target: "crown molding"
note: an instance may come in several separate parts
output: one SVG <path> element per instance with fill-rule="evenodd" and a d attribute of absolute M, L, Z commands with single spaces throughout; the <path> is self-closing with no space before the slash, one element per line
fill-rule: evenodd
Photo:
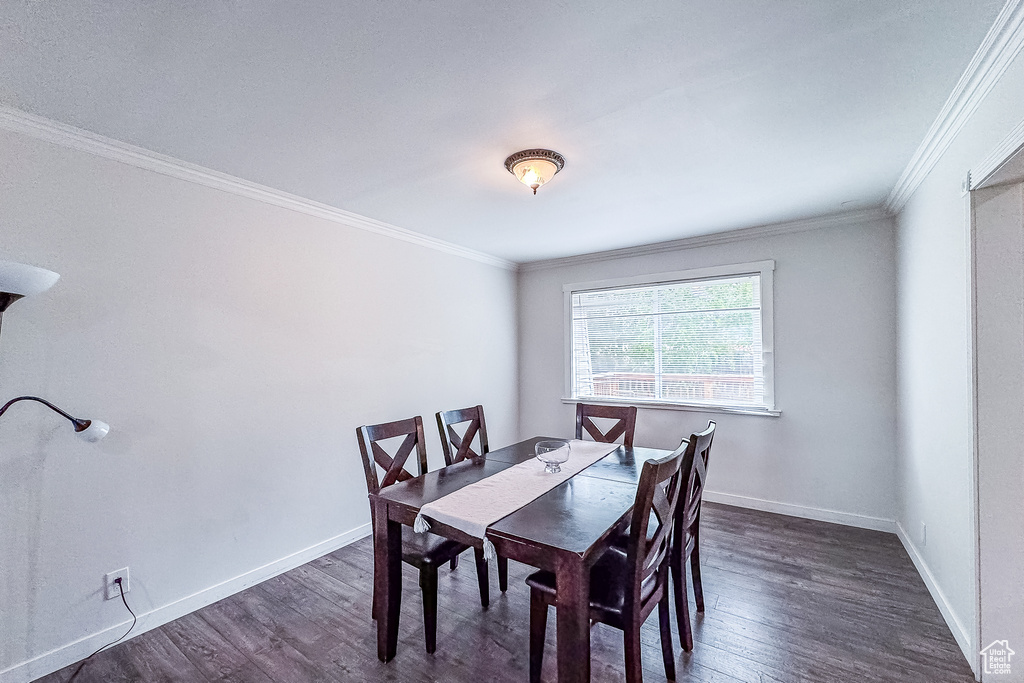
<path fill-rule="evenodd" d="M 723 232 L 612 250 L 552 259 L 539 260 L 520 264 L 519 271 L 524 272 L 584 264 L 646 255 L 659 252 L 681 250 L 822 229 L 839 228 L 877 220 L 887 220 L 892 216 L 879 207 L 786 222 L 745 228 Z"/>
<path fill-rule="evenodd" d="M 891 214 L 899 213 L 991 90 L 1002 76 L 1024 46 L 1024 0 L 1009 0 L 1000 12 L 971 61 L 886 200 L 885 207 Z"/>
<path fill-rule="evenodd" d="M 138 168 L 337 223 L 349 227 L 382 235 L 489 265 L 514 271 L 518 268 L 516 263 L 409 230 L 207 168 L 0 104 L 0 129 L 22 134 L 46 142 L 106 158 Z"/>

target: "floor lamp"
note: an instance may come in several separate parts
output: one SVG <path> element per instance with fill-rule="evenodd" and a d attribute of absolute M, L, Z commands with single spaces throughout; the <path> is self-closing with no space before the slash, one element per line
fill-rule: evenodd
<path fill-rule="evenodd" d="M 42 293 L 51 288 L 60 277 L 57 273 L 33 266 L 6 261 L 0 261 L 0 332 L 2 332 L 2 322 L 4 313 L 10 305 L 22 298 Z M 70 421 L 79 437 L 90 442 L 97 442 L 109 432 L 109 426 L 101 421 L 76 418 L 44 399 L 33 396 L 21 396 L 10 400 L 0 408 L 0 417 L 14 404 L 23 401 L 37 402 L 44 405 Z"/>

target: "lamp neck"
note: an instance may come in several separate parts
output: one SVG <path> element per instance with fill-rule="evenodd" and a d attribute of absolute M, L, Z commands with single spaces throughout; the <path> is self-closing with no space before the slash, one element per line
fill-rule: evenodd
<path fill-rule="evenodd" d="M 22 298 L 22 295 L 5 292 L 0 292 L 0 315 L 14 302 Z"/>
<path fill-rule="evenodd" d="M 23 297 L 20 295 L 7 292 L 0 292 L 0 330 L 2 330 L 2 320 L 4 311 L 13 303 Z"/>
<path fill-rule="evenodd" d="M 42 404 L 69 420 L 74 424 L 76 432 L 81 432 L 88 428 L 92 421 L 75 418 L 51 403 L 41 398 L 33 396 L 21 396 L 10 400 L 0 408 L 0 417 L 14 404 L 21 401 L 34 401 Z"/>

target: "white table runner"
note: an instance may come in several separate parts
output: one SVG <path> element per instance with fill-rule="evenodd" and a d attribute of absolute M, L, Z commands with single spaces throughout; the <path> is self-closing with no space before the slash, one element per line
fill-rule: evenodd
<path fill-rule="evenodd" d="M 618 444 L 571 440 L 569 460 L 561 465 L 561 472 L 547 474 L 544 463 L 534 458 L 506 469 L 423 506 L 415 519 L 414 530 L 421 533 L 429 530 L 430 525 L 426 518 L 454 527 L 476 538 L 482 539 L 485 555 L 489 559 L 494 559 L 495 551 L 492 543 L 485 536 L 487 527 L 528 504 L 618 448 Z"/>

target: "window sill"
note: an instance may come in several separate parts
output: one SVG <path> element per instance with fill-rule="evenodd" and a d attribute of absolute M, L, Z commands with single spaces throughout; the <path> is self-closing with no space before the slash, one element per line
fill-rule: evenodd
<path fill-rule="evenodd" d="M 718 406 L 690 403 L 683 403 L 642 399 L 617 399 L 593 397 L 571 398 L 564 397 L 560 400 L 564 403 L 588 403 L 602 405 L 634 405 L 640 408 L 645 408 L 694 412 L 702 412 L 777 417 L 781 416 L 781 411 L 767 408 L 732 406 Z"/>

